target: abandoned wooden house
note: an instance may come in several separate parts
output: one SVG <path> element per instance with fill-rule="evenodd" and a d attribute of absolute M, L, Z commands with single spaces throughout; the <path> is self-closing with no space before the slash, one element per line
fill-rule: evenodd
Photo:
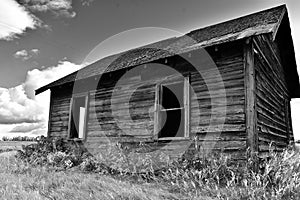
<path fill-rule="evenodd" d="M 244 156 L 248 147 L 254 152 L 266 153 L 271 143 L 278 150 L 284 149 L 293 139 L 290 106 L 291 98 L 300 98 L 300 88 L 288 15 L 286 5 L 269 9 L 211 26 L 192 31 L 182 36 L 168 39 L 104 58 L 73 73 L 36 90 L 36 95 L 50 89 L 51 93 L 48 134 L 50 138 L 60 137 L 81 142 L 92 151 L 101 151 L 102 147 L 107 141 L 128 144 L 144 142 L 155 149 L 161 148 L 165 151 L 175 151 L 182 146 L 189 148 L 202 148 L 225 151 Z M 200 61 L 200 72 L 189 60 Z M 207 64 L 209 59 L 205 57 L 203 51 L 207 53 L 215 65 Z M 166 66 L 174 70 L 161 70 Z M 191 43 L 187 37 L 193 40 Z"/>

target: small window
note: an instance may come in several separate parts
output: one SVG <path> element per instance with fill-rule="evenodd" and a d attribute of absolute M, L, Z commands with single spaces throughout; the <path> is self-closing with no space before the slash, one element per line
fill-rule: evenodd
<path fill-rule="evenodd" d="M 169 109 L 180 108 L 184 107 L 183 102 L 183 82 L 181 82 L 179 83 L 167 85 L 162 85 L 162 105 L 164 109 Z"/>
<path fill-rule="evenodd" d="M 80 139 L 84 139 L 85 137 L 86 120 L 87 112 L 87 104 L 88 100 L 87 96 L 80 96 L 76 97 L 73 97 L 72 99 L 72 103 L 70 115 L 69 132 L 69 138 L 72 139 L 76 139 L 76 138 Z"/>
<path fill-rule="evenodd" d="M 180 138 L 188 137 L 189 133 L 188 129 L 188 124 L 187 124 L 189 117 L 189 108 L 188 100 L 189 102 L 188 82 L 188 78 L 186 78 L 185 81 L 182 81 L 174 83 L 162 84 L 158 87 L 157 98 L 157 105 L 158 103 L 156 118 L 157 118 L 156 130 L 159 130 L 157 137 L 159 139 L 166 139 L 175 137 Z"/>
<path fill-rule="evenodd" d="M 179 137 L 183 137 L 185 136 L 184 131 L 185 122 L 184 119 L 184 109 L 180 108 L 176 109 L 168 110 L 162 110 L 160 111 L 161 121 L 162 126 L 163 126 L 160 131 L 158 137 L 160 138 Z"/>

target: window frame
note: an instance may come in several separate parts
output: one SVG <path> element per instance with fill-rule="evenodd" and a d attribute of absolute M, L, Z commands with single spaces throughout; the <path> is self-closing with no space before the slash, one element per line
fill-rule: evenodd
<path fill-rule="evenodd" d="M 190 78 L 189 76 L 185 76 L 181 79 L 183 80 L 178 80 L 178 78 L 171 79 L 166 81 L 163 81 L 157 84 L 155 90 L 155 99 L 154 112 L 155 110 L 154 117 L 154 139 L 157 140 L 161 141 L 166 140 L 182 140 L 189 139 L 190 137 Z M 160 126 L 161 112 L 162 111 L 170 111 L 173 110 L 184 110 L 184 136 L 182 137 L 158 137 L 158 133 L 161 128 Z M 163 96 L 162 91 L 162 87 L 164 86 L 176 84 L 183 82 L 183 107 L 178 108 L 162 109 L 161 108 L 162 98 Z"/>
<path fill-rule="evenodd" d="M 86 141 L 87 135 L 87 126 L 88 122 L 89 104 L 89 92 L 85 92 L 81 93 L 73 94 L 70 103 L 69 113 L 68 130 L 68 140 L 81 141 Z M 75 138 L 73 136 L 71 139 L 71 129 L 72 117 L 72 113 L 74 105 L 74 102 L 76 98 L 83 98 L 81 97 L 85 98 L 85 109 L 83 128 L 83 137 L 81 138 L 79 138 L 79 136 Z"/>

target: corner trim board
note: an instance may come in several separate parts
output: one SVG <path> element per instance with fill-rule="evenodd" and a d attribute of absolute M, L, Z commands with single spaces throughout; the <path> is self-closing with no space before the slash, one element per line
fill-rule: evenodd
<path fill-rule="evenodd" d="M 244 46 L 244 53 L 245 87 L 245 104 L 246 124 L 247 146 L 249 149 L 250 147 L 251 154 L 258 152 L 257 120 L 256 103 L 256 91 L 255 74 L 254 55 L 254 51 L 253 38 L 251 37 L 252 38 L 247 38 L 245 43 Z"/>

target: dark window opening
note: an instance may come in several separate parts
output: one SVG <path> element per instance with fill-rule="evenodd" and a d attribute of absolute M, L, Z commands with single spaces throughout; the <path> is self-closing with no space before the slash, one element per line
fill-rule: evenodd
<path fill-rule="evenodd" d="M 161 128 L 158 134 L 158 138 L 177 137 L 184 137 L 185 135 L 185 123 L 185 119 L 184 96 L 184 84 L 185 83 L 181 82 L 180 83 L 176 83 L 172 84 L 164 85 L 161 86 L 161 90 L 160 105 L 162 106 L 159 112 L 159 124 L 160 122 L 159 127 L 162 127 Z"/>
<path fill-rule="evenodd" d="M 82 139 L 84 138 L 85 126 L 86 107 L 86 97 L 84 96 L 82 97 L 74 97 L 73 99 L 71 112 L 70 131 L 70 138 L 77 138 Z"/>
<path fill-rule="evenodd" d="M 177 109 L 179 110 L 160 111 L 161 121 L 162 128 L 158 136 L 159 138 L 168 137 L 184 137 L 184 125 L 185 127 L 184 120 L 184 110 L 182 109 Z"/>
<path fill-rule="evenodd" d="M 162 85 L 162 103 L 163 109 L 167 109 L 178 108 L 184 107 L 183 102 L 183 82 L 180 82 L 182 83 L 178 83 L 169 85 Z"/>

